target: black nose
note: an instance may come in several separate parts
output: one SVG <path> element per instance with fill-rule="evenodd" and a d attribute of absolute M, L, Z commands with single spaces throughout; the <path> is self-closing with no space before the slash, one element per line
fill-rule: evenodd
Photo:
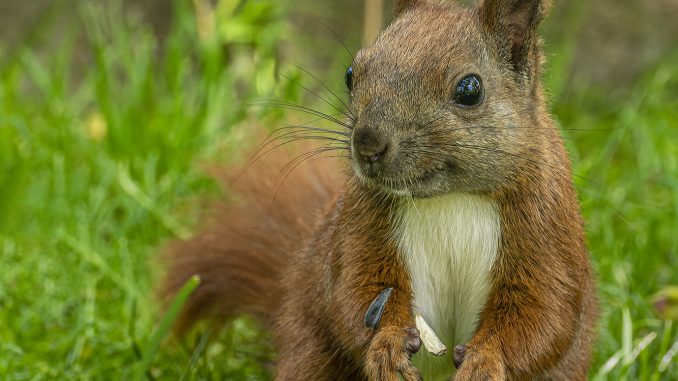
<path fill-rule="evenodd" d="M 375 163 L 380 161 L 384 156 L 388 149 L 388 142 L 386 138 L 376 133 L 364 130 L 362 131 L 358 131 L 354 137 L 354 149 L 362 161 L 369 163 Z"/>

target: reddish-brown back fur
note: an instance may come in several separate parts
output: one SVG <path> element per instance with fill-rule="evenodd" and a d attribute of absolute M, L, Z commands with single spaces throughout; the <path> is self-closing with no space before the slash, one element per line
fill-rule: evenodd
<path fill-rule="evenodd" d="M 278 148 L 264 155 L 246 168 L 239 166 L 214 170 L 216 177 L 230 196 L 230 200 L 216 204 L 203 226 L 192 239 L 172 243 L 167 250 L 168 273 L 160 293 L 165 300 L 174 295 L 191 276 L 200 275 L 201 285 L 185 305 L 177 326 L 180 332 L 190 328 L 196 321 L 209 316 L 221 319 L 247 312 L 266 321 L 281 302 L 281 276 L 292 254 L 297 252 L 310 233 L 322 210 L 338 189 L 336 163 L 331 160 L 321 159 L 303 163 L 286 177 L 283 167 L 298 156 L 294 152 L 284 148 Z"/>

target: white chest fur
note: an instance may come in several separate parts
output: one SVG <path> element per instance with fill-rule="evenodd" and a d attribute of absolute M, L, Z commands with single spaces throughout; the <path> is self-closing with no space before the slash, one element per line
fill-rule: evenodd
<path fill-rule="evenodd" d="M 490 286 L 490 272 L 497 256 L 499 239 L 501 233 L 499 212 L 495 203 L 483 197 L 460 193 L 432 199 L 414 200 L 404 205 L 397 235 L 401 251 L 411 276 L 415 307 L 448 348 L 448 355 L 438 359 L 422 350 L 415 358 L 415 362 L 425 378 L 431 380 L 444 379 L 452 373 L 453 366 L 450 354 L 454 346 L 468 342 L 476 328 L 479 315 L 485 303 Z"/>

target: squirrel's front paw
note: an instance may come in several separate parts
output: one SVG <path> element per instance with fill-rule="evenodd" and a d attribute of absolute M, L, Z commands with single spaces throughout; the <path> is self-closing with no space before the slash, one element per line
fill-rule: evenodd
<path fill-rule="evenodd" d="M 417 369 L 412 365 L 411 360 L 412 355 L 418 352 L 422 344 L 419 335 L 419 331 L 413 327 L 405 329 L 393 326 L 381 328 L 373 338 L 367 351 L 365 362 L 365 373 L 370 381 L 398 381 L 400 374 L 405 381 L 415 381 L 422 379 Z"/>
<path fill-rule="evenodd" d="M 506 381 L 505 371 L 501 356 L 490 350 L 467 348 L 464 345 L 463 350 L 463 355 L 460 362 L 459 370 L 453 378 L 452 381 Z M 457 348 L 455 348 L 455 364 L 457 361 Z M 459 347 L 460 352 L 462 348 Z"/>

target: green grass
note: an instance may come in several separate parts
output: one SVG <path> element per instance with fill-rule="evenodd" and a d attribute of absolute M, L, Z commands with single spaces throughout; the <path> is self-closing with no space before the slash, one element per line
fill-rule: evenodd
<path fill-rule="evenodd" d="M 678 283 L 678 189 L 678 103 L 675 96 L 678 92 L 677 68 L 669 63 L 678 57 L 675 53 L 644 75 L 623 102 L 609 102 L 604 91 L 583 90 L 578 94 L 560 100 L 555 105 L 555 111 L 561 123 L 571 128 L 598 130 L 585 132 L 564 131 L 574 160 L 583 211 L 587 222 L 589 246 L 597 268 L 600 298 L 603 305 L 603 314 L 600 325 L 594 374 L 616 353 L 622 359 L 610 372 L 599 371 L 600 379 L 633 380 L 675 379 L 678 375 L 675 359 L 664 373 L 657 371 L 660 358 L 666 354 L 667 343 L 676 344 L 678 331 L 671 323 L 660 321 L 651 309 L 650 296 L 666 285 Z M 642 338 L 654 339 L 646 349 L 637 354 L 633 353 Z"/>
<path fill-rule="evenodd" d="M 79 7 L 77 15 L 83 26 L 74 25 L 46 52 L 36 46 L 50 39 L 51 26 L 42 26 L 43 36 L 18 49 L 0 49 L 0 347 L 0 379 L 23 380 L 133 379 L 134 375 L 154 379 L 267 379 L 271 369 L 258 363 L 271 361 L 269 338 L 243 318 L 219 334 L 204 326 L 183 342 L 166 341 L 168 316 L 159 315 L 151 293 L 159 274 L 156 260 L 163 241 L 189 235 L 202 206 L 200 198 L 218 196 L 218 190 L 200 169 L 205 162 L 229 160 L 244 139 L 241 127 L 254 118 L 276 124 L 282 117 L 280 112 L 247 109 L 247 100 L 272 97 L 299 102 L 303 91 L 293 83 L 302 76 L 311 84 L 313 79 L 293 68 L 282 68 L 292 79 L 275 76 L 279 53 L 276 48 L 285 35 L 284 11 L 276 2 L 253 1 L 236 10 L 232 1 L 220 1 L 215 29 L 196 27 L 194 9 L 177 0 L 174 26 L 162 44 L 141 21 L 122 17 L 119 8 Z M 548 77 L 556 116 L 563 126 L 590 131 L 564 131 L 572 155 L 588 230 L 589 246 L 596 265 L 603 308 L 591 377 L 602 380 L 677 380 L 676 359 L 660 370 L 662 358 L 678 340 L 678 326 L 660 320 L 651 309 L 650 296 L 667 284 L 678 284 L 678 188 L 678 66 L 678 52 L 668 52 L 663 63 L 649 69 L 625 97 L 609 97 L 607 88 L 562 84 L 570 46 L 567 40 L 549 47 L 554 71 Z M 341 70 L 320 75 L 340 90 Z M 82 65 L 79 30 L 84 30 L 88 65 Z M 323 107 L 316 99 L 305 103 Z"/>

